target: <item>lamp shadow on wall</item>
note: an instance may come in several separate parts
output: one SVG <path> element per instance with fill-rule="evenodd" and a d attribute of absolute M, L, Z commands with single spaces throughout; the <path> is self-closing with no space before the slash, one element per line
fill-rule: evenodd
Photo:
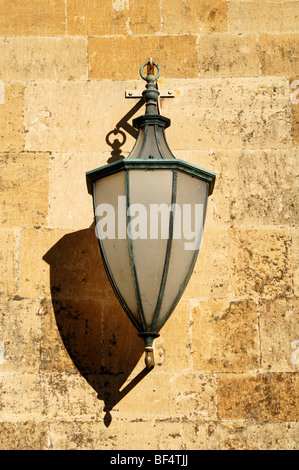
<path fill-rule="evenodd" d="M 141 107 L 143 107 L 145 102 L 143 98 L 142 98 L 132 107 L 126 115 L 122 117 L 120 121 L 116 124 L 114 129 L 109 132 L 106 136 L 106 142 L 112 149 L 111 156 L 106 163 L 112 163 L 119 160 L 125 157 L 121 154 L 121 147 L 125 144 L 126 140 L 126 133 L 130 134 L 133 138 L 137 139 L 138 132 L 128 121 L 138 112 Z"/>
<path fill-rule="evenodd" d="M 64 236 L 42 257 L 50 266 L 51 295 L 55 318 L 59 332 L 65 347 L 76 368 L 97 393 L 99 399 L 104 401 L 105 407 L 104 423 L 108 427 L 112 419 L 110 411 L 149 373 L 146 367 L 124 387 L 125 382 L 144 353 L 144 343 L 117 301 L 109 282 L 101 259 L 100 252 L 93 224 L 90 228 L 74 232 Z"/>

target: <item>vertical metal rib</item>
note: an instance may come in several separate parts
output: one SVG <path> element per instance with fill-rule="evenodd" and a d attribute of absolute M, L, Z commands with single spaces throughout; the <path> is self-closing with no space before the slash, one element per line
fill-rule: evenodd
<path fill-rule="evenodd" d="M 147 330 L 147 328 L 143 308 L 141 299 L 139 286 L 136 268 L 135 263 L 134 251 L 133 242 L 128 232 L 128 239 L 130 259 L 132 273 L 138 307 L 141 320 L 143 328 L 143 332 Z M 129 179 L 129 171 L 125 171 L 125 182 L 126 202 L 126 206 L 127 228 L 131 220 L 129 213 L 130 201 L 130 195 L 129 190 L 130 192 Z"/>
<path fill-rule="evenodd" d="M 151 328 L 151 331 L 155 331 L 155 329 L 160 311 L 161 305 L 163 300 L 166 283 L 169 267 L 170 258 L 173 238 L 174 218 L 175 205 L 176 201 L 177 187 L 177 172 L 173 171 L 172 191 L 171 204 L 170 216 L 169 221 L 169 235 L 167 244 L 165 261 L 164 266 L 161 282 L 159 294 L 155 310 Z"/>
<path fill-rule="evenodd" d="M 145 126 L 144 131 L 143 141 L 142 146 L 140 150 L 139 155 L 135 158 L 137 159 L 141 159 L 143 158 L 143 154 L 145 146 L 147 141 L 148 127 L 149 126 Z"/>
<path fill-rule="evenodd" d="M 158 127 L 156 124 L 154 127 L 155 131 L 155 135 L 158 148 L 161 158 L 162 159 L 164 159 L 163 153 L 161 147 L 160 141 L 158 133 Z"/>

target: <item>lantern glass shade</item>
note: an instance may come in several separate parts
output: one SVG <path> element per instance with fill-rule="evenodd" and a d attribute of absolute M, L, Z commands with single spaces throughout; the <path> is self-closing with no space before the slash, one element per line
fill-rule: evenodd
<path fill-rule="evenodd" d="M 175 166 L 173 160 L 164 162 L 163 168 L 159 169 L 161 161 L 140 162 L 128 159 L 119 163 L 119 171 L 105 176 L 105 168 L 97 170 L 97 176 L 93 182 L 96 233 L 99 240 L 103 260 L 110 281 L 123 308 L 140 333 L 149 332 L 158 333 L 181 298 L 193 269 L 201 243 L 209 189 L 209 182 L 187 173 L 180 169 L 179 163 Z"/>
<path fill-rule="evenodd" d="M 145 341 L 147 354 L 152 348 L 152 342 L 175 308 L 184 292 L 194 267 L 202 240 L 208 197 L 213 191 L 215 177 L 214 173 L 175 158 L 166 141 L 165 130 L 170 124 L 170 120 L 158 114 L 156 103 L 159 93 L 154 82 L 157 77 L 150 74 L 146 77 L 147 85 L 143 94 L 146 104 L 146 114 L 133 120 L 133 125 L 139 130 L 136 142 L 128 158 L 110 164 L 87 173 L 88 190 L 93 196 L 96 230 L 103 262 L 110 282 L 122 307 Z M 148 368 L 152 366 L 152 358 L 148 355 L 146 362 Z"/>

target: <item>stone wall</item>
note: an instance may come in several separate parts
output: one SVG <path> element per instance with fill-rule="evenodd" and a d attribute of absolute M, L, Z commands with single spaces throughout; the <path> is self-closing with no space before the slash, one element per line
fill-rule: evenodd
<path fill-rule="evenodd" d="M 1 191 L 0 266 L 0 449 L 295 449 L 298 408 L 296 384 L 299 359 L 298 300 L 298 198 L 299 114 L 299 1 L 293 0 L 79 0 L 0 0 L 0 183 Z M 138 101 L 125 99 L 125 90 L 143 90 L 144 83 L 139 76 L 139 66 L 151 57 L 162 67 L 161 88 L 175 90 L 175 99 L 162 99 L 162 113 L 173 120 L 166 137 L 175 155 L 217 173 L 214 193 L 209 202 L 203 246 L 192 277 L 180 303 L 156 341 L 157 365 L 149 374 L 144 373 L 143 343 L 116 301 L 100 260 L 97 240 L 94 235 L 92 201 L 86 190 L 85 172 L 107 163 L 118 151 L 127 156 L 135 141 L 123 119 Z M 112 133 L 121 120 L 121 133 Z"/>

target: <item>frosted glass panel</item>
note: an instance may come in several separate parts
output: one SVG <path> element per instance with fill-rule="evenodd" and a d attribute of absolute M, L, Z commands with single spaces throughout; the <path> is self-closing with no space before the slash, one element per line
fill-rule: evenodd
<path fill-rule="evenodd" d="M 168 274 L 164 292 L 164 296 L 157 324 L 158 328 L 163 320 L 163 316 L 170 310 L 175 299 L 184 284 L 187 277 L 189 276 L 190 268 L 202 241 L 203 221 L 207 200 L 208 188 L 208 184 L 198 179 L 183 173 L 178 172 L 177 177 L 177 196 L 176 200 L 177 208 L 174 215 L 174 237 L 172 243 Z M 196 204 L 200 206 L 196 208 Z"/>
<path fill-rule="evenodd" d="M 129 173 L 129 192 L 131 211 L 132 235 L 136 237 L 132 241 L 140 294 L 145 319 L 148 327 L 151 325 L 159 295 L 166 253 L 169 231 L 169 219 L 172 191 L 172 170 L 157 171 L 153 170 L 131 170 Z"/>
<path fill-rule="evenodd" d="M 121 172 L 99 180 L 94 183 L 94 189 L 96 209 L 96 227 L 98 231 L 97 237 L 102 236 L 101 244 L 105 254 L 106 260 L 112 273 L 120 294 L 124 300 L 131 312 L 140 324 L 136 297 L 130 260 L 128 240 L 126 234 L 126 207 L 125 184 L 125 172 Z M 102 205 L 107 203 L 107 206 Z"/>

